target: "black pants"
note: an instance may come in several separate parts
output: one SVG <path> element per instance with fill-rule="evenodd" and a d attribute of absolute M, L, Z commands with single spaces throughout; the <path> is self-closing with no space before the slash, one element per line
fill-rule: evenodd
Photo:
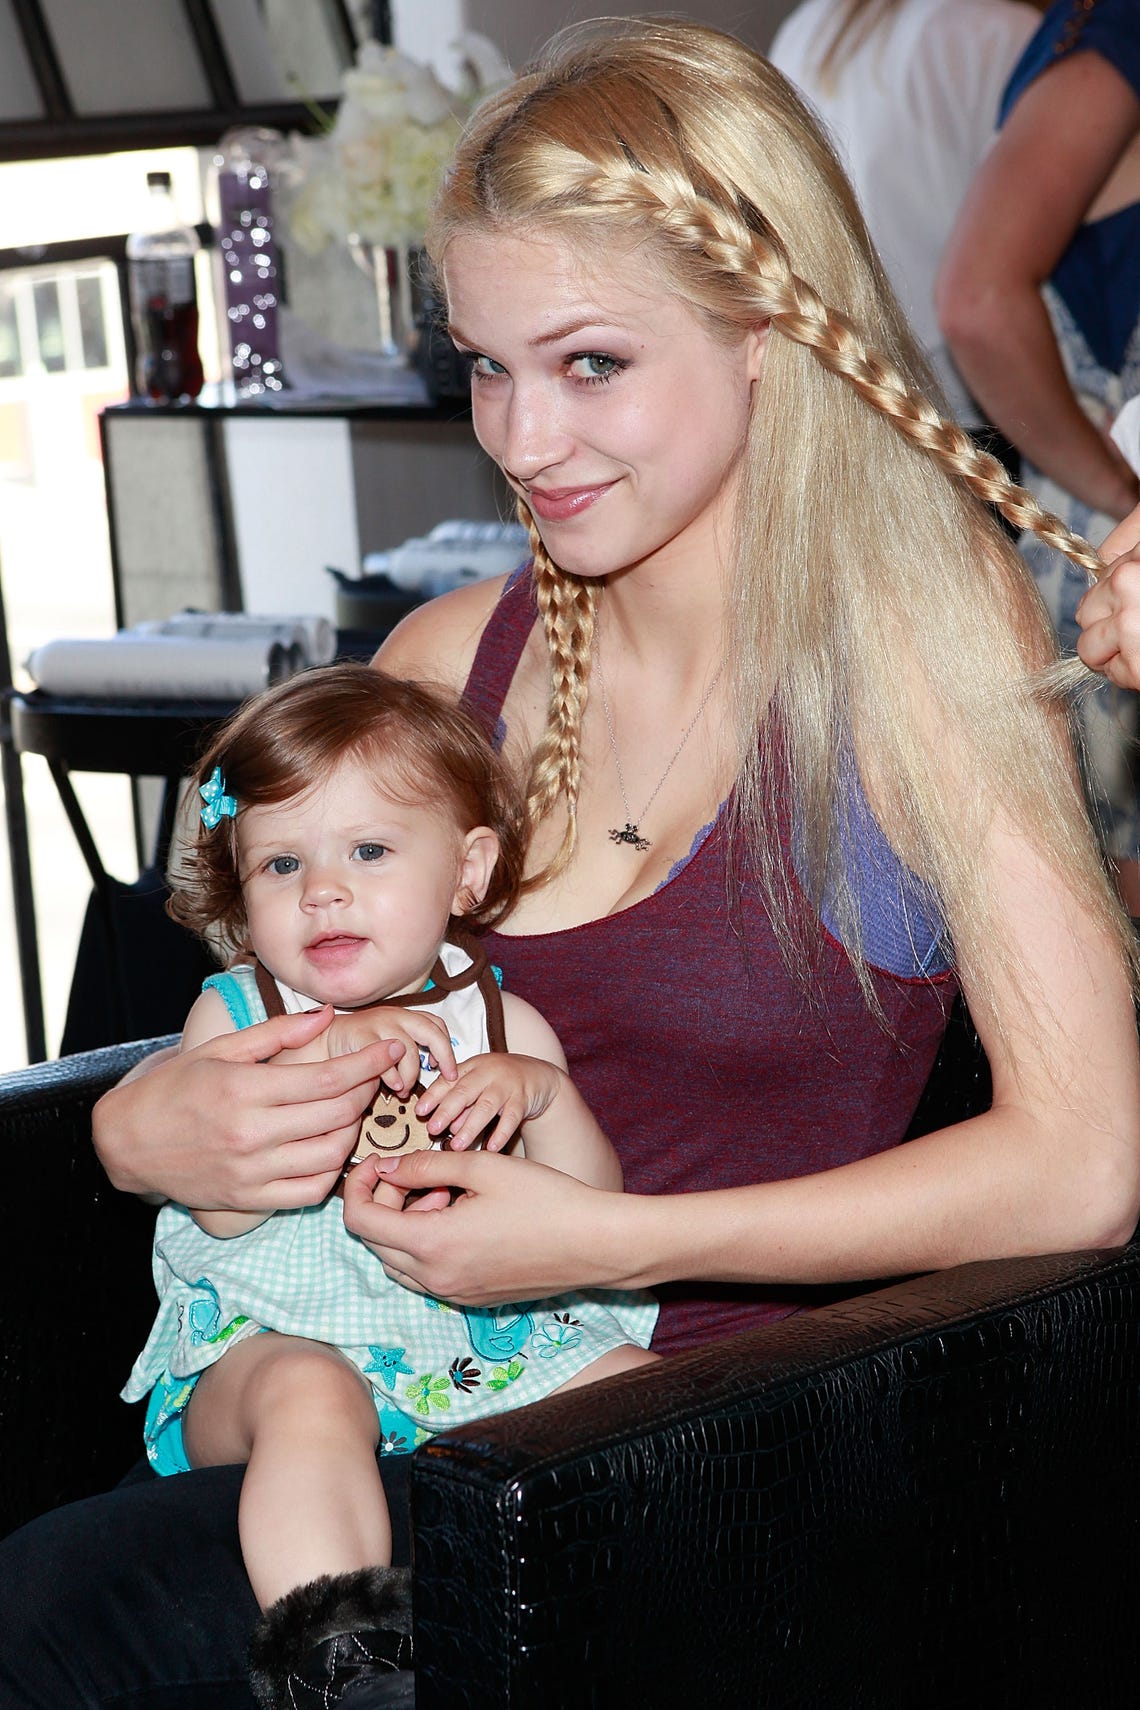
<path fill-rule="evenodd" d="M 0 1710 L 253 1710 L 245 1658 L 258 1609 L 243 1568 L 237 1532 L 237 1506 L 243 1467 L 206 1468 L 160 1479 L 144 1467 L 111 1492 L 57 1509 L 0 1542 Z M 408 1561 L 407 1498 L 410 1456 L 387 1457 L 380 1463 L 392 1516 L 394 1561 Z"/>

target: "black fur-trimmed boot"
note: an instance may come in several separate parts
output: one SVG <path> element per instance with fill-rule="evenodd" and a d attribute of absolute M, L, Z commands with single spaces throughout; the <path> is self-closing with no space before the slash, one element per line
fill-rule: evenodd
<path fill-rule="evenodd" d="M 413 1704 L 410 1569 L 374 1568 L 320 1578 L 296 1588 L 267 1608 L 255 1629 L 250 1649 L 251 1688 L 261 1710 L 330 1710 L 339 1704 L 367 1706 Z"/>

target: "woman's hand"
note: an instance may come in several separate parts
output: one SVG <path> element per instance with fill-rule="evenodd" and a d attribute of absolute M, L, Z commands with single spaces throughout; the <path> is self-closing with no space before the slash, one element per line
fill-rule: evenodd
<path fill-rule="evenodd" d="M 502 1151 L 523 1122 L 540 1117 L 553 1103 L 569 1077 L 551 1062 L 517 1054 L 487 1053 L 464 1061 L 453 1086 L 437 1079 L 416 1104 L 416 1115 L 428 1118 L 428 1131 L 437 1138 L 449 1133 L 451 1150 L 463 1150 L 471 1146 L 488 1125 L 495 1123 L 484 1143 L 488 1151 Z"/>
<path fill-rule="evenodd" d="M 1099 551 L 1111 568 L 1083 598 L 1075 614 L 1083 629 L 1076 648 L 1083 662 L 1120 687 L 1140 691 L 1140 505 L 1105 539 Z"/>
<path fill-rule="evenodd" d="M 344 1224 L 376 1254 L 390 1277 L 411 1289 L 464 1305 L 491 1305 L 561 1293 L 585 1286 L 622 1288 L 641 1284 L 631 1268 L 634 1228 L 653 1202 L 593 1188 L 550 1167 L 523 1159 L 486 1153 L 422 1151 L 391 1160 L 366 1159 L 345 1178 Z M 444 1187 L 460 1191 L 451 1205 L 419 1216 L 392 1207 L 391 1187 L 407 1193 Z"/>
<path fill-rule="evenodd" d="M 374 1097 L 382 1074 L 391 1068 L 398 1045 L 390 1040 L 323 1062 L 284 1064 L 269 1061 L 282 1049 L 305 1047 L 329 1025 L 333 1013 L 327 1009 L 274 1019 L 239 1032 L 223 1034 L 119 1084 L 99 1101 L 92 1116 L 96 1149 L 113 1185 L 126 1191 L 163 1197 L 204 1210 L 270 1211 L 320 1202 L 335 1184 L 357 1136 L 360 1119 Z"/>

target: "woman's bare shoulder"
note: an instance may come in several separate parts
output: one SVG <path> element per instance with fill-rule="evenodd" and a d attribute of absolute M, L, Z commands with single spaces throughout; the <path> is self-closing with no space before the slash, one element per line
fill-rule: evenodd
<path fill-rule="evenodd" d="M 507 581 L 506 575 L 471 583 L 451 591 L 411 610 L 383 643 L 372 662 L 379 668 L 397 677 L 441 683 L 460 691 L 466 682 L 482 632 Z"/>

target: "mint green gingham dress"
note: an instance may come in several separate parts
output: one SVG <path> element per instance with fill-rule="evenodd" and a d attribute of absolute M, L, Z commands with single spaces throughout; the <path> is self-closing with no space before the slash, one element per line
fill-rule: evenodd
<path fill-rule="evenodd" d="M 597 1291 L 489 1308 L 462 1308 L 415 1293 L 390 1279 L 373 1253 L 344 1227 L 341 1198 L 332 1195 L 320 1205 L 276 1212 L 246 1234 L 225 1238 L 207 1235 L 182 1205 L 166 1204 L 158 1214 L 152 1268 L 160 1303 L 152 1331 L 121 1395 L 129 1402 L 149 1397 L 145 1435 L 149 1460 L 159 1473 L 185 1470 L 180 1418 L 199 1375 L 240 1341 L 267 1329 L 336 1346 L 360 1370 L 375 1394 L 382 1452 L 410 1452 L 430 1434 L 546 1396 L 609 1351 L 621 1345 L 649 1346 L 658 1306 L 648 1293 Z M 420 1006 L 445 1020 L 459 1061 L 488 1050 L 486 1004 L 473 983 Z M 236 967 L 205 982 L 223 997 L 239 1028 L 266 1018 L 252 967 Z M 449 976 L 460 976 L 472 961 L 464 949 L 447 943 L 440 955 Z M 286 1010 L 315 1006 L 278 982 Z M 435 1073 L 424 1063 L 420 1078 L 430 1082 Z"/>

